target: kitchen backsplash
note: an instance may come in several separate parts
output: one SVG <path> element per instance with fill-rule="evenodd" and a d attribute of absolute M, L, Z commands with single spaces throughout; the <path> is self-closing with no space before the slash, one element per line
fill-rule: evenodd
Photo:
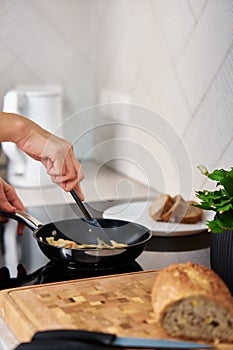
<path fill-rule="evenodd" d="M 1 50 L 0 71 L 0 97 L 16 84 L 61 84 L 64 88 L 64 116 L 65 136 L 75 143 L 77 155 L 80 159 L 94 157 L 143 183 L 162 191 L 173 193 L 180 192 L 186 196 L 193 196 L 193 190 L 205 185 L 204 179 L 197 169 L 198 164 L 204 164 L 211 170 L 217 167 L 232 167 L 233 140 L 233 0 L 41 0 L 0 0 L 0 46 Z"/>

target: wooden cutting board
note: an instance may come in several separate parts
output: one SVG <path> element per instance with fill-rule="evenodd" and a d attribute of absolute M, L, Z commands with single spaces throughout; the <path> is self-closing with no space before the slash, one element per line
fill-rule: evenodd
<path fill-rule="evenodd" d="M 30 341 L 34 333 L 38 331 L 53 329 L 84 329 L 92 331 L 98 331 L 114 333 L 120 336 L 167 338 L 164 332 L 158 328 L 154 319 L 151 301 L 151 291 L 154 279 L 156 275 L 157 271 L 147 271 L 132 273 L 77 280 L 4 290 L 0 292 L 0 305 L 1 315 L 7 324 L 19 340 L 19 342 L 25 342 Z M 217 349 L 225 350 L 232 349 L 233 345 L 223 345 Z"/>

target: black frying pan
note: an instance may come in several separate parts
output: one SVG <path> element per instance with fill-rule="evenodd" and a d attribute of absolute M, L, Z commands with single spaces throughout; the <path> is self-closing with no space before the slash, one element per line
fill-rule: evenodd
<path fill-rule="evenodd" d="M 22 222 L 33 231 L 33 235 L 45 256 L 51 260 L 67 265 L 85 268 L 110 268 L 129 263 L 134 261 L 143 251 L 147 242 L 148 242 L 152 235 L 151 231 L 147 228 L 141 225 L 131 222 L 119 220 L 107 219 L 97 219 L 107 234 L 109 238 L 119 243 L 129 244 L 123 248 L 106 249 L 84 248 L 79 249 L 61 248 L 51 245 L 46 242 L 46 237 L 51 237 L 56 233 L 55 239 L 68 237 L 74 235 L 77 237 L 76 241 L 87 244 L 97 244 L 96 237 L 89 233 L 90 227 L 84 219 L 70 219 L 47 224 L 44 225 L 27 213 L 18 211 L 14 214 L 0 210 L 0 215 L 14 219 Z M 62 235 L 64 231 L 65 236 Z"/>

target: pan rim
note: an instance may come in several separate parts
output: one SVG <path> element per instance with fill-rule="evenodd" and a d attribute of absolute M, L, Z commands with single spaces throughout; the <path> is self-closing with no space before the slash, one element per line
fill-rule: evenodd
<path fill-rule="evenodd" d="M 46 242 L 41 238 L 43 237 L 37 237 L 38 232 L 48 225 L 55 225 L 62 222 L 79 221 L 84 221 L 84 219 L 82 218 L 70 218 L 72 219 L 60 220 L 56 221 L 47 223 L 40 226 L 36 229 L 33 232 L 33 236 L 38 243 L 42 243 L 44 245 L 58 249 L 65 249 L 68 251 L 85 251 L 89 250 L 91 251 L 100 250 L 102 251 L 121 250 L 126 248 L 96 248 L 92 247 L 86 248 L 72 248 L 58 247 L 54 245 L 52 245 Z M 147 237 L 141 241 L 136 243 L 130 244 L 126 247 L 127 249 L 133 247 L 135 247 L 139 245 L 146 244 L 152 237 L 152 231 L 148 228 L 147 227 L 137 223 L 125 220 L 106 219 L 101 217 L 99 217 L 95 219 L 99 219 L 110 222 L 112 221 L 120 223 L 125 224 L 130 224 L 139 228 L 145 231 L 144 235 L 147 235 Z"/>

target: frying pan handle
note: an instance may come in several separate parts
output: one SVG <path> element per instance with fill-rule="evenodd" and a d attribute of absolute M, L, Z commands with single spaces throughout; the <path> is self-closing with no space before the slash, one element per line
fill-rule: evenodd
<path fill-rule="evenodd" d="M 14 213 L 8 212 L 1 210 L 0 211 L 0 215 L 10 218 L 23 223 L 33 231 L 37 229 L 41 226 L 43 226 L 44 225 L 35 218 L 26 212 L 20 210 L 16 210 L 16 212 Z"/>

